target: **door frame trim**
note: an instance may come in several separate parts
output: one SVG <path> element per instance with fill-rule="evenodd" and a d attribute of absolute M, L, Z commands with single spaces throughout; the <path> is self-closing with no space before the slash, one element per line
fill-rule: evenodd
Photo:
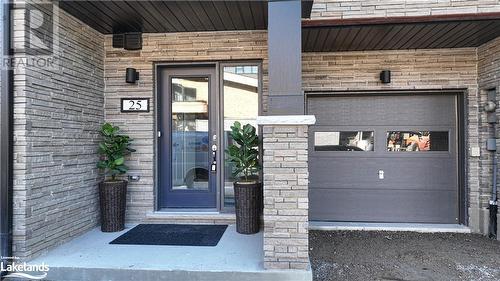
<path fill-rule="evenodd" d="M 468 88 L 445 88 L 443 89 L 382 89 L 378 90 L 374 89 L 364 90 L 317 90 L 305 90 L 304 112 L 307 112 L 308 98 L 316 96 L 367 96 L 367 97 L 375 95 L 381 96 L 402 95 L 452 95 L 456 97 L 457 113 L 456 119 L 457 133 L 457 150 L 458 204 L 458 215 L 459 213 L 458 223 L 467 226 L 469 225 L 468 203 L 469 199 L 468 196 L 469 190 L 467 178 L 468 168 L 467 162 L 468 156 L 468 151 L 466 145 L 466 141 L 468 138 L 468 134 L 466 126 L 466 117 L 468 113 L 467 106 L 467 100 Z"/>
<path fill-rule="evenodd" d="M 234 213 L 234 208 L 223 206 L 224 194 L 220 187 L 220 182 L 222 175 L 221 168 L 217 172 L 216 209 L 164 208 L 160 207 L 159 171 L 160 162 L 159 155 L 159 142 L 158 138 L 159 124 L 159 96 L 162 89 L 160 84 L 161 80 L 161 70 L 168 68 L 209 67 L 215 67 L 215 79 L 214 83 L 217 91 L 216 95 L 216 112 L 217 124 L 223 123 L 223 116 L 220 116 L 220 111 L 223 106 L 220 101 L 222 94 L 222 86 L 221 82 L 222 74 L 222 67 L 234 65 L 257 65 L 259 68 L 259 86 L 258 93 L 259 97 L 258 112 L 260 116 L 263 111 L 262 103 L 263 99 L 263 61 L 260 57 L 255 59 L 199 61 L 155 61 L 152 63 L 153 85 L 153 95 L 152 99 L 154 106 L 149 108 L 154 109 L 153 116 L 153 130 L 152 134 L 153 140 L 153 199 L 154 203 L 153 212 L 163 211 L 168 212 L 191 212 L 193 213 L 206 212 Z M 223 167 L 224 162 L 221 156 L 222 154 L 218 153 L 217 159 L 219 168 Z M 221 137 L 219 136 L 217 142 L 219 149 L 221 148 Z"/>

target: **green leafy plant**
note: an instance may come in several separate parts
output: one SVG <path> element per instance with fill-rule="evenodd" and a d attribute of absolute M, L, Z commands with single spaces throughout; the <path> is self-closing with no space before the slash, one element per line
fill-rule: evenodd
<path fill-rule="evenodd" d="M 249 177 L 257 174 L 261 167 L 259 163 L 258 154 L 259 139 L 256 133 L 256 128 L 249 124 L 242 126 L 237 120 L 231 127 L 230 137 L 237 143 L 229 145 L 226 150 L 229 162 L 234 163 L 233 177 L 237 177 L 241 174 L 244 181 L 249 181 Z"/>
<path fill-rule="evenodd" d="M 124 174 L 128 171 L 128 167 L 124 164 L 125 160 L 125 156 L 136 151 L 129 147 L 132 140 L 129 136 L 118 134 L 120 130 L 119 126 L 114 126 L 109 123 L 106 123 L 102 125 L 100 132 L 104 140 L 99 145 L 99 153 L 101 158 L 97 165 L 98 168 L 103 170 L 105 174 L 110 174 L 112 182 L 116 180 L 116 176 L 120 174 Z"/>

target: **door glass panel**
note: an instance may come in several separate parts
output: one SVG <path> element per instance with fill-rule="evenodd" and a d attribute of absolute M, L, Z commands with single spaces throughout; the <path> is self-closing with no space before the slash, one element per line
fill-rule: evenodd
<path fill-rule="evenodd" d="M 171 82 L 172 104 L 172 139 L 171 143 L 172 161 L 172 190 L 208 190 L 209 186 L 209 163 L 208 159 L 209 155 L 209 115 L 208 111 L 209 103 L 209 82 L 208 77 L 185 77 L 181 78 L 172 78 Z"/>
<path fill-rule="evenodd" d="M 258 115 L 259 103 L 259 67 L 256 65 L 243 65 L 239 66 L 227 66 L 223 68 L 223 92 L 224 130 L 223 139 L 224 149 L 234 141 L 229 136 L 230 128 L 235 121 L 239 121 L 243 125 L 248 123 L 257 128 L 256 119 Z M 229 207 L 234 206 L 234 197 L 233 184 L 234 180 L 232 173 L 234 166 L 227 161 L 224 161 L 223 180 L 224 178 L 224 206 Z"/>
<path fill-rule="evenodd" d="M 314 147 L 315 151 L 374 151 L 374 131 L 335 131 L 333 132 L 314 132 Z"/>
<path fill-rule="evenodd" d="M 390 151 L 449 151 L 449 135 L 448 131 L 392 131 L 387 133 L 387 150 Z"/>

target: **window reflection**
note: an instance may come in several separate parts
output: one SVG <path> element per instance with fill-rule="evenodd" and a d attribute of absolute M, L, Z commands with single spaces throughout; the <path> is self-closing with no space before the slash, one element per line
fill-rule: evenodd
<path fill-rule="evenodd" d="M 392 131 L 387 133 L 387 150 L 390 151 L 448 151 L 449 142 L 448 135 L 449 135 L 447 131 Z"/>
<path fill-rule="evenodd" d="M 314 141 L 315 151 L 374 151 L 374 131 L 337 131 L 335 132 L 315 132 L 314 137 Z"/>
<path fill-rule="evenodd" d="M 208 77 L 189 77 L 184 78 L 172 78 L 172 145 L 171 149 L 172 153 L 172 189 L 176 190 L 187 189 L 208 190 L 209 167 L 208 166 L 209 145 L 208 122 L 208 90 L 209 88 Z"/>
<path fill-rule="evenodd" d="M 259 103 L 259 67 L 256 65 L 239 65 L 237 66 L 225 66 L 223 69 L 223 97 L 224 127 L 224 149 L 234 141 L 229 137 L 230 128 L 234 122 L 238 121 L 243 124 L 250 124 L 256 127 L 256 119 L 258 115 Z M 224 206 L 229 207 L 234 206 L 234 199 L 233 182 L 236 180 L 232 177 L 233 165 L 225 160 L 224 175 Z"/>

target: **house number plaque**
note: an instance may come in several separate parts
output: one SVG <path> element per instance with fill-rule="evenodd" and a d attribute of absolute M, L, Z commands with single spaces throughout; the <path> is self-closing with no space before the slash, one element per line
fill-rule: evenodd
<path fill-rule="evenodd" d="M 122 98 L 121 101 L 121 112 L 149 112 L 149 98 Z"/>

